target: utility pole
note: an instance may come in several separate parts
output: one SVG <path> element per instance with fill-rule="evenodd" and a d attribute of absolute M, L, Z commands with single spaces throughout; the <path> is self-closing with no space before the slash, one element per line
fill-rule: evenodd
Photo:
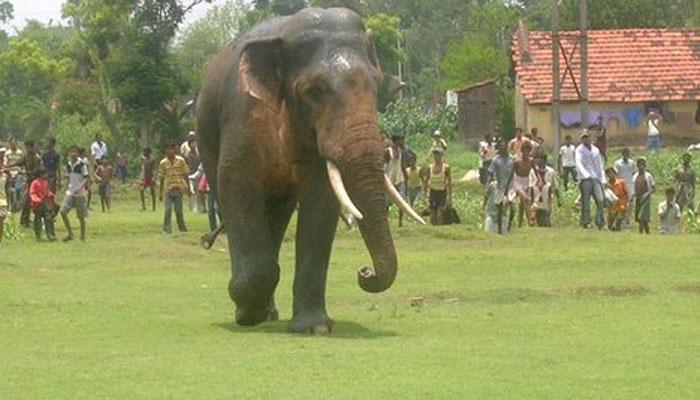
<path fill-rule="evenodd" d="M 552 17 L 551 21 L 552 29 L 552 75 L 553 80 L 552 103 L 552 122 L 553 146 L 554 154 L 558 154 L 560 143 L 560 130 L 561 100 L 560 96 L 561 88 L 560 75 L 559 44 L 560 14 L 560 0 L 552 0 Z M 554 157 L 554 163 L 556 168 L 558 168 L 558 157 Z"/>
<path fill-rule="evenodd" d="M 579 13 L 580 35 L 581 59 L 581 100 L 580 104 L 581 124 L 581 128 L 588 128 L 589 124 L 588 118 L 589 118 L 588 64 L 588 23 L 587 0 L 579 0 Z"/>

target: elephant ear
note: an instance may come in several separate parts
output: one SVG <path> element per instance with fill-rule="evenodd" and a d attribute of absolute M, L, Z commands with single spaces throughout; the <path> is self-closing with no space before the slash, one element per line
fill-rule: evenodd
<path fill-rule="evenodd" d="M 238 75 L 239 88 L 250 95 L 276 111 L 280 112 L 283 101 L 282 92 L 284 77 L 284 41 L 280 38 L 264 38 L 246 43 L 242 50 L 239 66 Z"/>

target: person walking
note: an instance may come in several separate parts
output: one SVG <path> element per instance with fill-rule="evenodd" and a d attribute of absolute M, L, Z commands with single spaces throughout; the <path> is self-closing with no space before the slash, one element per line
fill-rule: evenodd
<path fill-rule="evenodd" d="M 69 160 L 67 164 L 68 182 L 68 186 L 63 203 L 60 210 L 61 217 L 68 232 L 67 236 L 63 240 L 65 243 L 74 239 L 73 233 L 68 215 L 71 210 L 75 208 L 80 225 L 80 240 L 85 242 L 86 236 L 86 219 L 88 214 L 87 197 L 87 188 L 90 176 L 87 163 L 80 155 L 80 150 L 77 145 L 72 145 L 69 150 Z"/>
<path fill-rule="evenodd" d="M 30 219 L 31 209 L 29 197 L 29 192 L 32 181 L 36 177 L 39 170 L 42 165 L 42 161 L 41 157 L 37 152 L 33 141 L 28 139 L 25 143 L 25 153 L 23 158 L 15 164 L 15 166 L 22 167 L 26 181 L 22 192 L 21 201 L 22 207 L 21 205 L 20 225 L 26 228 L 30 227 Z"/>
<path fill-rule="evenodd" d="M 602 158 L 598 148 L 591 143 L 591 138 L 587 128 L 580 131 L 580 138 L 581 142 L 576 149 L 575 158 L 581 198 L 581 216 L 580 223 L 583 228 L 589 228 L 591 223 L 591 198 L 593 198 L 596 204 L 596 211 L 595 224 L 599 229 L 603 229 L 605 222 L 603 213 L 604 201 L 603 187 L 606 183 Z"/>
<path fill-rule="evenodd" d="M 178 228 L 180 232 L 187 232 L 183 212 L 183 195 L 188 192 L 189 187 L 188 182 L 188 166 L 184 158 L 177 155 L 177 143 L 170 141 L 166 147 L 166 157 L 162 159 L 159 165 L 160 189 L 159 200 L 163 201 L 165 194 L 165 203 L 164 218 L 162 230 L 164 234 L 168 235 L 172 233 L 172 226 L 171 221 L 173 208 L 175 212 Z"/>
<path fill-rule="evenodd" d="M 47 240 L 51 242 L 56 240 L 54 232 L 54 214 L 55 204 L 54 202 L 55 194 L 50 190 L 47 171 L 44 167 L 40 167 L 37 171 L 30 187 L 29 198 L 30 206 L 34 214 L 34 229 L 37 242 L 41 240 L 42 224 L 46 233 Z"/>
<path fill-rule="evenodd" d="M 156 184 L 155 179 L 155 168 L 157 160 L 151 157 L 151 149 L 147 147 L 142 150 L 142 155 L 140 156 L 141 178 L 139 185 L 140 189 L 141 209 L 142 211 L 146 211 L 145 196 L 145 192 L 148 188 L 150 192 L 152 203 L 152 211 L 156 211 L 156 203 L 155 188 Z"/>
<path fill-rule="evenodd" d="M 509 210 L 513 216 L 512 203 L 515 199 L 516 193 L 513 187 L 513 181 L 515 160 L 508 154 L 508 144 L 504 141 L 500 141 L 497 145 L 498 153 L 490 165 L 488 171 L 490 176 L 496 180 L 496 192 L 494 200 L 497 212 L 496 221 L 498 234 L 508 234 L 510 222 L 503 222 L 512 220 L 512 218 L 505 218 Z"/>
<path fill-rule="evenodd" d="M 432 225 L 440 225 L 444 224 L 444 217 L 445 209 L 451 205 L 452 188 L 450 166 L 443 161 L 444 149 L 437 147 L 432 150 L 434 161 L 430 166 L 427 178 L 429 194 L 430 214 L 430 220 Z"/>

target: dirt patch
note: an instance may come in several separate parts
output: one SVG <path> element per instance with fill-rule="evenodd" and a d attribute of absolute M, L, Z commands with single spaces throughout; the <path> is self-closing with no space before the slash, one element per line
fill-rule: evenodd
<path fill-rule="evenodd" d="M 649 294 L 651 290 L 642 286 L 586 286 L 584 287 L 578 287 L 573 289 L 572 294 L 575 297 L 640 297 Z"/>
<path fill-rule="evenodd" d="M 496 304 L 506 304 L 529 303 L 542 302 L 550 300 L 557 297 L 556 295 L 542 291 L 530 289 L 514 288 L 507 288 L 503 289 L 500 289 L 488 291 L 475 296 L 471 296 L 465 300 L 469 302 L 474 302 Z"/>
<path fill-rule="evenodd" d="M 679 292 L 693 294 L 700 294 L 700 284 L 696 283 L 697 284 L 691 284 L 678 286 L 674 288 L 674 290 Z"/>

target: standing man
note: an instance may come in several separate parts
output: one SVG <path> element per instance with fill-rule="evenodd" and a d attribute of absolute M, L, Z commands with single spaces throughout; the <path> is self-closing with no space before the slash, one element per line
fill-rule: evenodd
<path fill-rule="evenodd" d="M 47 139 L 47 147 L 42 156 L 42 163 L 47 173 L 49 188 L 52 193 L 56 193 L 60 186 L 61 179 L 60 156 L 55 149 L 56 141 L 52 136 Z"/>
<path fill-rule="evenodd" d="M 183 196 L 188 190 L 188 174 L 189 170 L 186 161 L 181 157 L 177 155 L 177 144 L 171 140 L 166 147 L 166 157 L 159 163 L 160 189 L 160 193 L 159 198 L 162 202 L 165 190 L 165 207 L 163 227 L 163 233 L 168 235 L 172 233 L 172 227 L 171 222 L 173 207 L 175 212 L 178 228 L 180 232 L 187 232 L 183 214 Z"/>
<path fill-rule="evenodd" d="M 660 130 L 660 126 L 662 119 L 660 115 L 654 111 L 651 111 L 648 116 L 647 121 L 648 130 L 647 145 L 647 151 L 656 151 L 660 150 L 661 146 Z"/>
<path fill-rule="evenodd" d="M 633 176 L 634 185 L 635 207 L 635 219 L 639 226 L 639 233 L 643 233 L 650 234 L 650 230 L 649 225 L 651 217 L 651 196 L 656 190 L 656 183 L 654 177 L 646 170 L 647 164 L 646 159 L 642 157 L 637 160 L 637 168 L 638 172 Z"/>
<path fill-rule="evenodd" d="M 402 197 L 406 198 L 406 183 L 408 180 L 406 174 L 406 169 L 407 163 L 404 156 L 404 137 L 395 134 L 391 136 L 392 141 L 392 145 L 386 149 L 385 154 L 386 173 L 394 186 L 401 195 Z M 403 212 L 399 207 L 399 220 L 398 224 L 401 228 L 403 217 Z M 390 198 L 389 200 L 387 196 L 387 207 L 391 204 Z"/>
<path fill-rule="evenodd" d="M 504 222 L 509 220 L 506 216 L 506 212 L 511 209 L 512 202 L 515 198 L 515 192 L 513 189 L 514 159 L 508 155 L 508 146 L 505 142 L 501 141 L 497 144 L 498 154 L 492 161 L 489 167 L 489 176 L 495 178 L 496 182 L 496 195 L 494 200 L 497 211 L 497 234 L 507 234 L 510 225 Z"/>
<path fill-rule="evenodd" d="M 479 177 L 480 183 L 485 186 L 490 180 L 487 172 L 489 167 L 492 160 L 496 154 L 496 150 L 491 135 L 487 134 L 484 136 L 484 140 L 479 143 L 479 154 L 480 158 Z"/>
<path fill-rule="evenodd" d="M 444 222 L 444 213 L 446 208 L 451 204 L 452 188 L 450 168 L 448 164 L 444 163 L 443 158 L 444 151 L 439 147 L 432 150 L 434 161 L 430 166 L 427 178 L 429 194 L 430 214 L 431 225 L 442 225 Z"/>
<path fill-rule="evenodd" d="M 591 223 L 591 219 L 590 210 L 591 206 L 590 201 L 592 196 L 596 204 L 596 210 L 595 225 L 602 230 L 605 224 L 603 212 L 604 201 L 603 186 L 606 182 L 602 158 L 600 152 L 596 146 L 592 145 L 590 135 L 587 129 L 583 129 L 580 133 L 581 144 L 576 148 L 575 159 L 579 181 L 581 196 L 581 226 L 587 229 Z"/>
<path fill-rule="evenodd" d="M 30 225 L 30 216 L 31 212 L 29 192 L 31 184 L 37 175 L 38 170 L 42 165 L 42 160 L 40 156 L 36 151 L 33 140 L 27 140 L 25 143 L 25 156 L 14 165 L 23 167 L 26 181 L 21 197 L 22 199 L 22 206 L 20 220 L 20 224 L 24 227 L 28 228 Z"/>
<path fill-rule="evenodd" d="M 154 174 L 155 174 L 155 168 L 157 160 L 151 157 L 151 149 L 147 147 L 143 149 L 140 159 L 141 172 L 140 191 L 141 204 L 142 206 L 141 210 L 146 212 L 145 197 L 145 192 L 148 188 L 150 191 L 152 203 L 152 210 L 156 212 L 156 205 L 155 186 L 156 186 Z"/>
<path fill-rule="evenodd" d="M 530 224 L 530 198 L 531 176 L 531 172 L 534 167 L 534 161 L 531 156 L 532 147 L 530 142 L 525 142 L 521 147 L 521 153 L 515 158 L 513 181 L 513 188 L 518 196 L 519 200 L 518 211 L 518 227 L 522 226 L 524 215 Z M 513 213 L 510 218 L 511 225 L 515 214 Z"/>
<path fill-rule="evenodd" d="M 196 136 L 195 131 L 189 131 L 185 141 L 181 144 L 180 149 L 180 154 L 185 160 L 189 156 L 190 152 L 194 150 L 196 151 Z"/>
<path fill-rule="evenodd" d="M 540 227 L 551 227 L 552 196 L 555 196 L 558 201 L 558 205 L 561 206 L 560 194 L 559 193 L 556 170 L 547 165 L 547 154 L 543 153 L 536 158 L 536 164 L 530 174 L 530 182 L 531 186 L 530 191 L 531 196 L 530 201 L 531 207 L 530 224 Z"/>
<path fill-rule="evenodd" d="M 634 193 L 634 180 L 633 178 L 637 171 L 636 165 L 634 160 L 630 158 L 630 149 L 626 147 L 621 150 L 621 158 L 615 162 L 613 168 L 618 177 L 624 181 L 626 187 L 628 202 L 622 224 L 622 226 L 626 228 L 629 224 L 633 210 L 632 204 L 633 198 L 632 194 Z"/>
<path fill-rule="evenodd" d="M 12 137 L 9 142 L 9 149 L 5 152 L 3 161 L 4 165 L 8 170 L 9 174 L 5 189 L 8 196 L 8 208 L 12 213 L 19 209 L 23 184 L 22 173 L 23 169 L 17 165 L 24 157 L 24 152 L 20 149 L 18 147 L 16 138 Z"/>
<path fill-rule="evenodd" d="M 433 134 L 433 140 L 431 149 L 440 148 L 443 150 L 443 155 L 446 150 L 448 148 L 446 140 L 442 137 L 442 134 L 440 129 L 436 129 Z"/>
<path fill-rule="evenodd" d="M 91 144 L 90 150 L 93 162 L 94 168 L 95 170 L 97 167 L 97 162 L 103 158 L 108 156 L 107 144 L 101 139 L 101 135 L 97 134 L 95 137 L 95 141 Z"/>
<path fill-rule="evenodd" d="M 572 142 L 572 136 L 567 134 L 565 137 L 565 143 L 559 148 L 558 163 L 559 175 L 562 176 L 565 191 L 568 191 L 569 178 L 575 183 L 577 182 L 575 157 L 576 147 Z"/>
<path fill-rule="evenodd" d="M 68 173 L 68 186 L 62 206 L 60 210 L 61 216 L 69 234 L 62 240 L 66 242 L 73 240 L 73 233 L 68 215 L 71 210 L 75 207 L 80 226 L 80 240 L 85 242 L 86 230 L 86 219 L 88 214 L 87 201 L 87 187 L 89 180 L 89 172 L 87 163 L 80 157 L 80 150 L 77 145 L 72 145 L 69 149 L 69 159 L 66 172 Z"/>
<path fill-rule="evenodd" d="M 7 215 L 7 198 L 6 191 L 5 187 L 7 182 L 7 176 L 9 175 L 9 171 L 4 167 L 4 155 L 6 151 L 5 147 L 0 146 L 0 243 L 1 245 L 4 233 L 4 221 Z"/>
<path fill-rule="evenodd" d="M 686 206 L 687 208 L 694 211 L 694 201 L 696 181 L 696 176 L 691 164 L 692 157 L 690 153 L 684 153 L 681 160 L 681 165 L 674 172 L 674 179 L 676 183 L 676 202 L 682 211 Z"/>

